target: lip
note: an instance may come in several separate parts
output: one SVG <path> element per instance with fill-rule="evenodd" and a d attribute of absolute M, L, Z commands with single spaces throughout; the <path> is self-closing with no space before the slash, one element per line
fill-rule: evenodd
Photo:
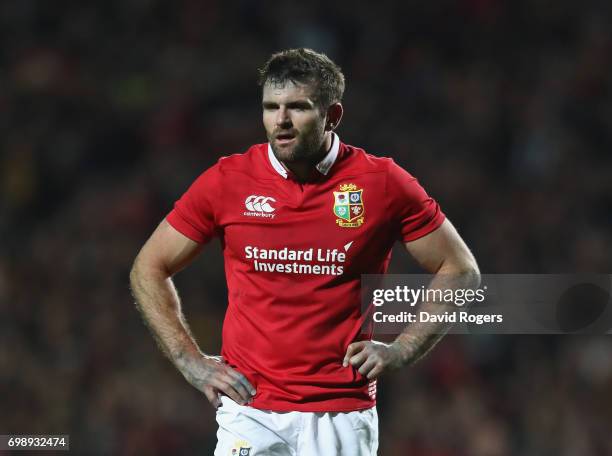
<path fill-rule="evenodd" d="M 276 143 L 280 145 L 287 145 L 295 141 L 295 137 L 287 138 L 278 138 L 277 136 L 276 141 Z"/>

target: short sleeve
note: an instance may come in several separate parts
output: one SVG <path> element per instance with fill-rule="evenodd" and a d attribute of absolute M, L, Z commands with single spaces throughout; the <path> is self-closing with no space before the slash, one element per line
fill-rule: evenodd
<path fill-rule="evenodd" d="M 430 233 L 439 227 L 445 221 L 445 216 L 437 202 L 427 194 L 416 178 L 395 163 L 390 159 L 386 187 L 390 214 L 398 231 L 398 238 L 404 242 L 413 241 Z"/>
<path fill-rule="evenodd" d="M 175 204 L 173 210 L 167 215 L 166 219 L 168 223 L 181 233 L 192 240 L 199 243 L 206 243 L 214 236 L 217 228 L 216 222 L 214 202 L 220 200 L 215 196 L 220 186 L 220 175 L 219 164 L 217 164 L 207 170 L 196 179 L 190 187 Z"/>

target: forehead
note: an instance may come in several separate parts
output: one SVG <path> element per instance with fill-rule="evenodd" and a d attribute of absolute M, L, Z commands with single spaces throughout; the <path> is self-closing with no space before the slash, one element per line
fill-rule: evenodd
<path fill-rule="evenodd" d="M 315 94 L 314 96 L 315 89 L 313 85 L 290 81 L 280 83 L 276 82 L 266 82 L 263 87 L 263 100 L 275 101 L 304 100 L 306 99 L 315 102 Z"/>

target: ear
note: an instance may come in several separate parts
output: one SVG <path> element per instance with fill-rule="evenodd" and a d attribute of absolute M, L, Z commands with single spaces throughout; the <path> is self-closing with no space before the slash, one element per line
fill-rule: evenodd
<path fill-rule="evenodd" d="M 331 131 L 337 128 L 342 118 L 343 114 L 343 106 L 339 103 L 334 103 L 327 109 L 326 120 L 325 131 Z"/>

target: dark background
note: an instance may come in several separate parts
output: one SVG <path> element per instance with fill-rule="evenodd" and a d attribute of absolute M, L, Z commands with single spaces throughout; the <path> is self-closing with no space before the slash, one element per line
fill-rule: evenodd
<path fill-rule="evenodd" d="M 135 310 L 128 290 L 128 272 L 138 249 L 193 179 L 221 156 L 244 151 L 250 144 L 265 141 L 256 71 L 273 51 L 303 45 L 325 52 L 341 65 L 347 78 L 345 116 L 338 133 L 343 141 L 395 160 L 415 175 L 438 201 L 473 250 L 484 273 L 612 272 L 612 3 L 608 1 L 472 0 L 409 2 L 378 0 L 365 7 L 349 1 L 295 3 L 246 0 L 233 2 L 137 0 L 85 2 L 0 1 L 0 434 L 69 433 L 74 453 L 109 454 L 212 454 L 216 429 L 213 410 L 159 352 Z M 379 385 L 380 454 L 421 456 L 612 455 L 612 345 L 608 337 L 569 336 L 448 336 L 424 362 L 384 378 Z M 187 317 L 204 351 L 218 353 L 226 295 L 220 249 L 216 241 L 191 268 L 177 277 Z M 393 272 L 417 271 L 406 254 L 397 250 Z"/>

